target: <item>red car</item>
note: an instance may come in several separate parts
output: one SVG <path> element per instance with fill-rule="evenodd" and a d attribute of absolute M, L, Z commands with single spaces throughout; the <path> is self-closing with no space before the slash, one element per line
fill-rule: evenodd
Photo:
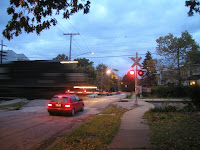
<path fill-rule="evenodd" d="M 50 115 L 53 115 L 58 113 L 69 114 L 73 116 L 74 116 L 77 111 L 84 111 L 84 103 L 81 98 L 80 100 L 79 97 L 77 95 L 65 94 L 58 94 L 60 95 L 55 95 L 48 104 L 48 108 L 47 109 Z"/>

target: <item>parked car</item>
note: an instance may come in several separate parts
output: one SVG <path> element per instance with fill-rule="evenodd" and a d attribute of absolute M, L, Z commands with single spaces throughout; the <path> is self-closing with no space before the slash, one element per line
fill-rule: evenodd
<path fill-rule="evenodd" d="M 78 97 L 79 96 L 72 94 L 74 95 L 70 94 L 58 94 L 60 95 L 55 95 L 48 104 L 48 108 L 47 109 L 50 115 L 54 115 L 58 113 L 67 114 L 71 114 L 69 115 L 74 116 L 76 112 L 80 111 L 84 111 L 84 104 L 83 100 Z"/>
<path fill-rule="evenodd" d="M 94 98 L 99 96 L 95 93 L 94 94 L 86 95 L 89 97 L 94 97 Z"/>

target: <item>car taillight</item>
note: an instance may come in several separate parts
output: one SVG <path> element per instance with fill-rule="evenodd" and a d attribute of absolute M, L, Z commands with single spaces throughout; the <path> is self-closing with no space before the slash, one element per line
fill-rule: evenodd
<path fill-rule="evenodd" d="M 50 103 L 49 102 L 48 107 L 52 107 L 52 104 Z"/>
<path fill-rule="evenodd" d="M 72 107 L 68 104 L 64 106 L 67 108 L 69 108 Z"/>

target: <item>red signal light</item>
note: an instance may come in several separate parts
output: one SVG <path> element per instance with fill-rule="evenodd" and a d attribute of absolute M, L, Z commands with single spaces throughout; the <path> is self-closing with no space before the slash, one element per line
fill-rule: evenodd
<path fill-rule="evenodd" d="M 143 71 L 141 70 L 139 70 L 138 73 L 139 76 L 142 76 L 143 75 Z"/>
<path fill-rule="evenodd" d="M 69 88 L 66 92 L 66 93 L 70 93 L 70 92 Z"/>
<path fill-rule="evenodd" d="M 86 89 L 83 89 L 83 92 L 86 93 L 87 92 Z"/>
<path fill-rule="evenodd" d="M 132 77 L 135 73 L 135 71 L 134 70 L 130 70 L 129 72 Z"/>

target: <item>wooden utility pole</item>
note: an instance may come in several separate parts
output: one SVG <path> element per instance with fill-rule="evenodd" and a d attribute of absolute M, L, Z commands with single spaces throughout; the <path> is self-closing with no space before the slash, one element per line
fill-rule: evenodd
<path fill-rule="evenodd" d="M 3 40 L 1 40 L 1 45 L 0 43 L 1 47 L 0 56 L 0 61 L 2 65 L 3 56 L 7 56 L 4 54 L 7 53 L 3 51 L 3 46 L 7 46 L 5 45 L 3 45 Z"/>
<path fill-rule="evenodd" d="M 74 35 L 81 35 L 78 33 L 68 33 L 63 35 L 69 35 L 70 37 L 70 46 L 69 57 L 69 61 L 71 61 L 71 51 L 72 37 Z"/>

